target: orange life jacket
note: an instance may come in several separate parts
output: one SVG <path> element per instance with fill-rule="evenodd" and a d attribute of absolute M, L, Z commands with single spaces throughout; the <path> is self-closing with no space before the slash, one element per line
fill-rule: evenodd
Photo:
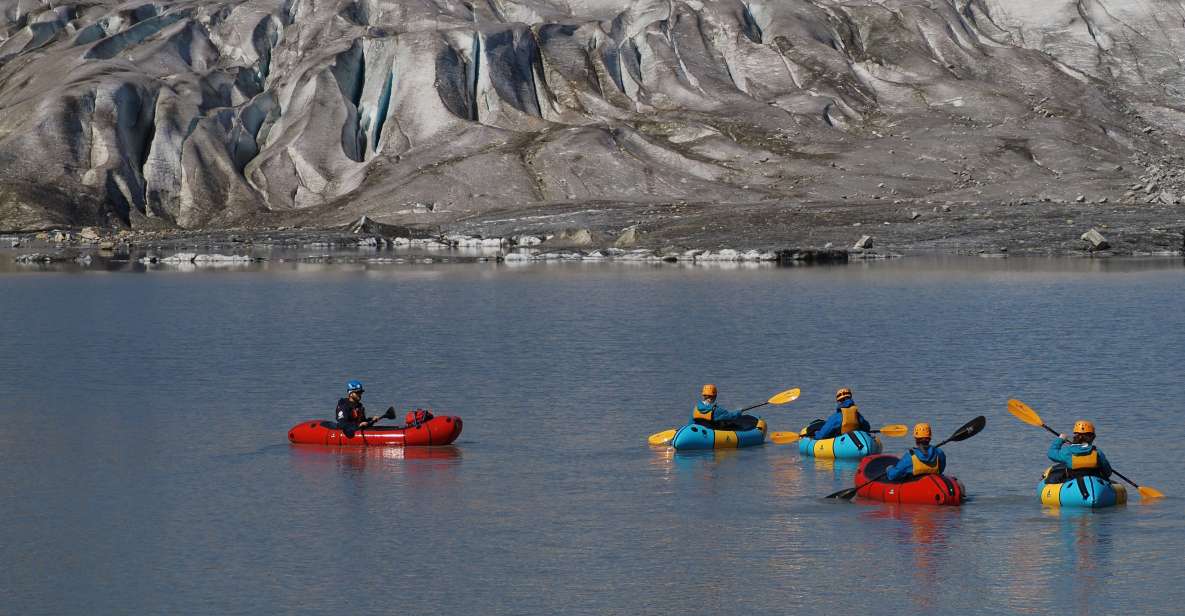
<path fill-rule="evenodd" d="M 842 415 L 840 430 L 840 434 L 844 434 L 858 430 L 860 426 L 858 415 L 858 405 L 853 405 L 839 409 Z"/>
<path fill-rule="evenodd" d="M 1089 453 L 1072 455 L 1070 468 L 1074 470 L 1089 469 L 1093 469 L 1099 467 L 1097 450 L 1093 446 Z"/>
<path fill-rule="evenodd" d="M 698 403 L 693 409 L 693 414 L 692 416 L 693 422 L 702 425 L 710 425 L 714 418 L 714 413 L 716 406 L 714 403 L 710 408 L 702 411 Z"/>
<path fill-rule="evenodd" d="M 914 476 L 920 476 L 926 474 L 939 474 L 939 459 L 936 455 L 932 464 L 928 464 L 920 459 L 912 448 L 910 452 L 913 467 L 912 471 Z"/>

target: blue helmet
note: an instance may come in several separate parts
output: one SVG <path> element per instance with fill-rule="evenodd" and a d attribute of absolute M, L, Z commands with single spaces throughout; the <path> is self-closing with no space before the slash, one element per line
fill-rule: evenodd
<path fill-rule="evenodd" d="M 359 393 L 363 393 L 364 391 L 363 385 L 360 381 L 352 380 L 347 383 L 347 391 L 348 393 L 356 391 Z"/>

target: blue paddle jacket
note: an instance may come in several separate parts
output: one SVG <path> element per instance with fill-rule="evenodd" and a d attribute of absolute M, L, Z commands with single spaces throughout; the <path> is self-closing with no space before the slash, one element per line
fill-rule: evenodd
<path fill-rule="evenodd" d="M 701 414 L 706 413 L 711 413 L 712 417 L 710 421 L 716 422 L 739 418 L 743 413 L 730 411 L 714 403 L 710 403 L 700 400 L 694 408 L 691 417 L 694 424 L 697 412 Z"/>
<path fill-rule="evenodd" d="M 913 455 L 917 455 L 920 461 L 928 465 L 933 465 L 937 459 L 939 475 L 944 472 L 946 463 L 945 453 L 939 448 L 929 445 L 925 450 L 915 447 L 908 450 L 898 463 L 889 469 L 886 479 L 893 481 L 910 478 L 914 474 Z"/>
<path fill-rule="evenodd" d="M 826 420 L 813 437 L 817 440 L 839 436 L 843 418 L 841 409 L 854 406 L 854 401 L 850 398 L 836 405 L 836 412 Z M 867 420 L 857 411 L 857 416 L 859 424 L 859 430 L 866 432 L 871 430 L 871 426 Z"/>
<path fill-rule="evenodd" d="M 1063 464 L 1069 469 L 1073 469 L 1073 457 L 1088 455 L 1093 451 L 1097 452 L 1097 465 L 1096 470 L 1098 475 L 1104 478 L 1109 478 L 1112 473 L 1111 466 L 1101 450 L 1091 444 L 1074 444 L 1063 440 L 1059 437 L 1055 437 L 1048 451 L 1049 460 Z"/>

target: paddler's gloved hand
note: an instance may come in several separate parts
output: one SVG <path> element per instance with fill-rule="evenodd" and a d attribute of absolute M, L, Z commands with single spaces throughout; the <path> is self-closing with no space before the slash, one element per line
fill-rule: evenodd
<path fill-rule="evenodd" d="M 1065 434 L 1063 433 L 1058 435 L 1059 439 L 1066 442 L 1070 442 L 1072 440 Z"/>

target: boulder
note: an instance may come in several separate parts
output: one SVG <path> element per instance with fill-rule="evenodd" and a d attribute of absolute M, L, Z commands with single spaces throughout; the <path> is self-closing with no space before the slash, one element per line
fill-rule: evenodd
<path fill-rule="evenodd" d="M 193 260 L 194 264 L 225 263 L 248 263 L 252 260 L 250 256 L 244 255 L 226 255 L 214 253 L 215 254 L 204 254 L 196 255 Z"/>
<path fill-rule="evenodd" d="M 593 244 L 593 238 L 591 230 L 583 228 L 581 229 L 565 230 L 556 236 L 555 240 L 559 243 L 563 243 L 578 246 L 585 246 Z"/>
<path fill-rule="evenodd" d="M 1088 249 L 1092 251 L 1101 250 L 1106 250 L 1111 247 L 1106 238 L 1099 232 L 1093 228 L 1081 235 L 1080 239 L 1089 244 Z"/>
<path fill-rule="evenodd" d="M 775 254 L 780 264 L 791 265 L 805 263 L 814 264 L 837 263 L 845 263 L 849 261 L 849 254 L 846 250 L 824 249 L 820 250 L 812 249 L 782 249 Z"/>
<path fill-rule="evenodd" d="M 853 250 L 863 251 L 872 248 L 873 244 L 873 238 L 869 235 L 863 235 L 853 246 Z"/>
<path fill-rule="evenodd" d="M 410 229 L 406 227 L 381 223 L 363 215 L 356 221 L 348 226 L 348 232 L 355 234 L 365 234 L 376 235 L 386 237 L 393 237 L 400 236 L 405 237 L 411 235 Z"/>
<path fill-rule="evenodd" d="M 95 227 L 88 226 L 81 229 L 77 236 L 80 241 L 92 243 L 99 241 L 101 237 L 99 230 Z"/>
<path fill-rule="evenodd" d="M 622 248 L 632 247 L 639 241 L 641 234 L 636 225 L 625 228 L 615 242 L 614 246 Z"/>
<path fill-rule="evenodd" d="M 363 215 L 350 227 L 350 232 L 355 234 L 364 233 L 375 233 L 372 229 L 374 223 L 367 216 Z"/>

